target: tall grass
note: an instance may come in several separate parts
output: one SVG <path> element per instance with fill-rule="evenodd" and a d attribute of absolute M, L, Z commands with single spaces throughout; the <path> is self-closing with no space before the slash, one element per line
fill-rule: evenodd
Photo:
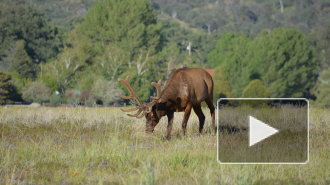
<path fill-rule="evenodd" d="M 198 119 L 196 115 L 192 114 L 188 123 L 186 136 L 182 136 L 181 122 L 183 117 L 183 113 L 176 113 L 172 132 L 173 136 L 171 142 L 165 139 L 167 123 L 167 119 L 163 118 L 152 135 L 145 134 L 145 119 L 130 118 L 116 108 L 87 108 L 83 107 L 71 108 L 32 108 L 0 107 L 0 184 L 123 184 L 275 184 L 326 184 L 330 183 L 329 170 L 329 129 L 330 111 L 325 109 L 311 109 L 310 114 L 310 162 L 305 165 L 220 165 L 217 161 L 216 133 L 211 132 L 209 109 L 205 109 L 206 122 L 203 135 L 198 134 Z"/>

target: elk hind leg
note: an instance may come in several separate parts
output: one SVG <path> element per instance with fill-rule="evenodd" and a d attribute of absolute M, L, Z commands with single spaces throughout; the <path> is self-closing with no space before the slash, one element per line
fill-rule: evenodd
<path fill-rule="evenodd" d="M 213 98 L 210 97 L 205 100 L 210 110 L 212 121 L 212 127 L 214 131 L 216 131 L 215 126 L 215 109 L 213 103 Z"/>
<path fill-rule="evenodd" d="M 185 109 L 184 118 L 182 124 L 183 131 L 183 135 L 185 135 L 187 123 L 191 112 L 191 108 L 192 108 L 191 104 L 188 104 L 186 108 Z"/>
<path fill-rule="evenodd" d="M 200 133 L 202 132 L 205 121 L 205 117 L 202 111 L 201 106 L 202 105 L 197 105 L 199 106 L 195 106 L 193 107 L 194 111 L 198 117 L 199 119 L 199 133 Z"/>

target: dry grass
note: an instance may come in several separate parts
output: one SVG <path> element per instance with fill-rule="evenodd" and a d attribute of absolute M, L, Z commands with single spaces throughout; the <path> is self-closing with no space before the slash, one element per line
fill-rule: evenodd
<path fill-rule="evenodd" d="M 198 135 L 198 118 L 193 113 L 189 121 L 186 136 L 182 136 L 181 122 L 183 115 L 179 113 L 175 115 L 172 141 L 168 142 L 164 137 L 166 133 L 167 119 L 163 118 L 152 135 L 145 135 L 145 120 L 128 117 L 117 108 L 29 108 L 1 107 L 0 112 L 0 127 L 1 131 L 0 154 L 0 184 L 130 184 L 275 184 L 329 184 L 330 161 L 329 156 L 329 129 L 330 111 L 325 109 L 311 109 L 310 114 L 310 162 L 305 165 L 221 165 L 216 162 L 216 134 L 208 132 L 211 131 L 209 109 L 204 110 L 206 117 L 205 134 Z"/>

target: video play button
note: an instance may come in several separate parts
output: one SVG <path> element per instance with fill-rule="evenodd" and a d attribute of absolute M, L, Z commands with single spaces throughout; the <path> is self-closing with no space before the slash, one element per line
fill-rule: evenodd
<path fill-rule="evenodd" d="M 249 129 L 250 127 L 249 136 L 249 145 L 250 147 L 263 140 L 279 132 L 278 130 L 270 126 L 255 118 L 251 116 L 249 116 Z"/>
<path fill-rule="evenodd" d="M 308 112 L 309 100 L 298 98 L 291 99 L 281 98 L 220 98 L 217 103 L 217 147 L 218 162 L 222 164 L 304 164 L 308 162 L 309 137 Z"/>

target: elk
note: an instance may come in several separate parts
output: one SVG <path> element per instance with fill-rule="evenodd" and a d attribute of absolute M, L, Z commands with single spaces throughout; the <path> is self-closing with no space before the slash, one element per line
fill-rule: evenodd
<path fill-rule="evenodd" d="M 187 123 L 192 109 L 194 110 L 199 119 L 199 131 L 201 134 L 205 121 L 205 117 L 201 108 L 201 103 L 205 101 L 211 113 L 213 130 L 215 130 L 215 109 L 213 105 L 213 81 L 211 75 L 202 68 L 181 68 L 174 71 L 161 92 L 161 79 L 158 83 L 152 82 L 151 84 L 157 89 L 157 97 L 151 96 L 152 101 L 149 103 L 142 102 L 129 85 L 129 76 L 127 76 L 125 80 L 117 79 L 124 84 L 130 92 L 129 96 L 120 95 L 121 98 L 125 99 L 129 99 L 133 98 L 137 100 L 139 106 L 127 110 L 121 109 L 124 112 L 129 112 L 139 110 L 134 114 L 128 114 L 128 116 L 141 118 L 145 115 L 146 121 L 146 133 L 152 133 L 162 117 L 166 115 L 168 119 L 167 134 L 166 138 L 170 141 L 172 126 L 173 124 L 174 112 L 184 112 L 184 118 L 182 122 L 183 135 L 185 135 Z"/>

